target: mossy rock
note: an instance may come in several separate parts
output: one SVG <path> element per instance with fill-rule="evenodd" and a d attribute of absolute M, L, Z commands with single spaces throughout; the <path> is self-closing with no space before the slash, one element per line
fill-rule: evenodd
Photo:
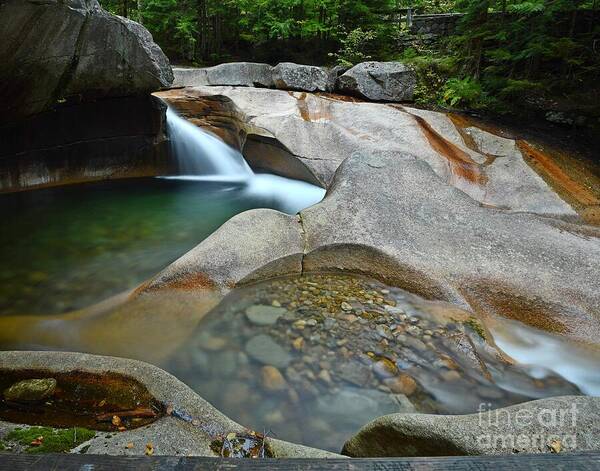
<path fill-rule="evenodd" d="M 482 340 L 486 340 L 486 336 L 485 329 L 480 322 L 476 318 L 472 317 L 470 317 L 467 321 L 463 322 L 464 325 L 469 327 L 470 328 L 481 337 Z"/>
<path fill-rule="evenodd" d="M 6 440 L 15 442 L 25 447 L 24 451 L 27 453 L 55 453 L 66 452 L 93 438 L 96 432 L 83 428 L 56 429 L 47 427 L 32 427 L 30 428 L 19 428 L 12 431 L 4 437 Z M 39 445 L 35 445 L 31 443 L 39 443 Z"/>

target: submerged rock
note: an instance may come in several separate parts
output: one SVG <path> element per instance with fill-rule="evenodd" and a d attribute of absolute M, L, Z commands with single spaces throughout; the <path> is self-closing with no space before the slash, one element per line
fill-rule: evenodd
<path fill-rule="evenodd" d="M 255 360 L 266 365 L 271 365 L 280 368 L 284 368 L 291 362 L 291 357 L 287 351 L 285 350 L 268 335 L 260 334 L 250 339 L 245 346 L 246 353 Z"/>
<path fill-rule="evenodd" d="M 415 392 L 417 388 L 417 384 L 415 380 L 410 376 L 406 374 L 401 374 L 401 375 L 384 380 L 384 384 L 389 387 L 392 392 L 402 394 L 406 396 L 410 396 Z"/>
<path fill-rule="evenodd" d="M 286 381 L 278 369 L 272 366 L 268 365 L 261 368 L 261 379 L 263 387 L 267 390 L 272 391 L 279 391 L 283 390 L 288 386 Z"/>
<path fill-rule="evenodd" d="M 337 81 L 337 88 L 340 92 L 355 95 L 376 101 L 411 101 L 416 83 L 416 73 L 409 67 L 399 62 L 364 62 L 353 67 L 340 76 Z"/>
<path fill-rule="evenodd" d="M 55 378 L 45 378 L 41 379 L 33 379 L 23 380 L 14 384 L 7 389 L 3 393 L 5 400 L 16 402 L 30 402 L 43 400 L 52 396 L 56 390 L 57 382 Z"/>
<path fill-rule="evenodd" d="M 246 316 L 250 322 L 256 325 L 262 326 L 275 324 L 279 318 L 287 312 L 286 308 L 264 305 L 252 305 L 246 311 Z"/>
<path fill-rule="evenodd" d="M 379 391 L 367 389 L 367 390 L 355 388 L 345 388 L 336 393 L 327 394 L 316 399 L 316 409 L 320 416 L 326 420 L 339 424 L 360 426 L 366 422 L 380 416 L 394 412 L 404 412 L 400 407 L 400 403 L 394 399 L 394 397 Z"/>

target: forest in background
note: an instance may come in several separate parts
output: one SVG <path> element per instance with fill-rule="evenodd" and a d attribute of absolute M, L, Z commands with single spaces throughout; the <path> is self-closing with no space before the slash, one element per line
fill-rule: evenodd
<path fill-rule="evenodd" d="M 110 11 L 143 23 L 174 64 L 206 65 L 234 61 L 256 61 L 274 64 L 283 61 L 320 65 L 350 65 L 366 60 L 401 60 L 412 64 L 418 70 L 419 84 L 416 94 L 417 101 L 427 104 L 504 112 L 522 108 L 523 99 L 535 106 L 562 109 L 580 108 L 597 119 L 600 106 L 600 0 L 415 0 L 409 3 L 404 0 L 101 0 L 102 5 Z M 408 7 L 420 14 L 455 12 L 464 14 L 453 34 L 431 42 L 410 35 L 404 17 Z"/>

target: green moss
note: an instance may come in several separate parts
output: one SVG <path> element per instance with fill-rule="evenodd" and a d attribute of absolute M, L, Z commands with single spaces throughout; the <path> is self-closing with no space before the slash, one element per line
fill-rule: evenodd
<path fill-rule="evenodd" d="M 483 327 L 477 319 L 473 317 L 472 317 L 463 323 L 464 325 L 469 327 L 474 331 L 484 340 L 486 340 L 486 336 L 485 331 Z"/>
<path fill-rule="evenodd" d="M 56 453 L 68 451 L 84 442 L 89 440 L 95 436 L 95 432 L 89 430 L 84 428 L 56 429 L 45 427 L 33 427 L 25 429 L 15 429 L 6 436 L 6 440 L 16 442 L 27 447 L 24 452 L 31 453 Z M 31 443 L 39 437 L 44 437 L 40 446 L 32 446 Z"/>

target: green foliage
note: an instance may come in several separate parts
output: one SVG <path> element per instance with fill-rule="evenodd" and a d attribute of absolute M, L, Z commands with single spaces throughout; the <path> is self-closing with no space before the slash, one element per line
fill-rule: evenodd
<path fill-rule="evenodd" d="M 457 3 L 466 13 L 456 37 L 456 54 L 462 64 L 462 70 L 465 75 L 477 78 L 490 91 L 502 98 L 513 97 L 536 90 L 544 89 L 551 92 L 556 85 L 563 90 L 565 86 L 581 87 L 583 83 L 597 80 L 600 72 L 600 56 L 591 49 L 593 31 L 576 31 L 577 17 L 585 12 L 583 0 L 555 0 L 551 2 L 544 0 L 461 0 Z"/>
<path fill-rule="evenodd" d="M 443 101 L 453 107 L 460 105 L 472 108 L 482 108 L 485 102 L 485 93 L 482 88 L 481 83 L 469 77 L 463 79 L 453 78 L 446 82 L 443 92 Z"/>
<path fill-rule="evenodd" d="M 416 0 L 412 2 L 404 2 L 403 5 L 406 6 L 412 6 L 417 12 L 422 13 L 428 14 L 443 13 L 454 12 L 457 3 L 453 0 Z"/>
<path fill-rule="evenodd" d="M 45 427 L 31 427 L 22 429 L 18 428 L 6 435 L 5 440 L 16 442 L 26 447 L 25 451 L 28 453 L 59 453 L 68 451 L 96 436 L 94 432 L 84 428 L 56 429 Z M 43 439 L 38 441 L 42 444 L 35 446 L 31 444 L 43 436 Z"/>
<path fill-rule="evenodd" d="M 369 60 L 373 57 L 365 52 L 371 46 L 376 36 L 373 31 L 364 31 L 360 28 L 356 28 L 349 33 L 346 37 L 341 39 L 341 47 L 337 53 L 330 53 L 330 56 L 336 57 L 336 62 L 340 65 L 350 67 L 360 62 Z"/>
<path fill-rule="evenodd" d="M 253 59 L 258 48 L 267 47 L 280 51 L 281 60 L 290 60 L 285 55 L 290 42 L 297 45 L 297 49 L 303 49 L 307 56 L 317 54 L 324 58 L 338 49 L 341 60 L 354 61 L 370 55 L 372 51 L 377 52 L 386 50 L 392 29 L 385 20 L 396 6 L 395 0 L 138 0 L 101 0 L 102 5 L 113 13 L 127 16 L 143 23 L 166 53 L 172 58 L 200 62 L 221 61 L 224 57 Z"/>
<path fill-rule="evenodd" d="M 417 74 L 418 79 L 414 94 L 415 101 L 421 105 L 444 104 L 443 95 L 443 91 L 446 83 L 456 72 L 456 66 L 454 57 L 440 50 L 424 48 L 411 47 L 404 50 L 402 55 L 395 58 L 413 66 Z"/>

